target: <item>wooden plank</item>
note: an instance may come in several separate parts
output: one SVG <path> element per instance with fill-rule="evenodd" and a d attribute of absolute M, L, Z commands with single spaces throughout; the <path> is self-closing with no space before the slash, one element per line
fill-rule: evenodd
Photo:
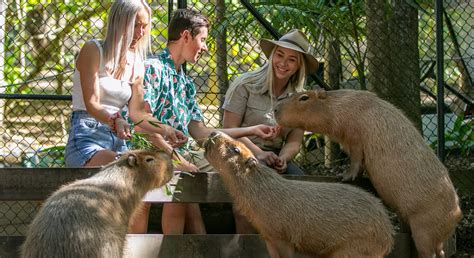
<path fill-rule="evenodd" d="M 218 173 L 199 173 L 187 174 L 182 173 L 173 177 L 171 184 L 176 186 L 169 187 L 171 188 L 172 195 L 165 195 L 163 189 L 156 189 L 151 191 L 145 196 L 144 201 L 153 203 L 174 202 L 197 203 L 228 203 L 232 202 L 230 197 L 222 182 Z"/>
<path fill-rule="evenodd" d="M 128 235 L 127 240 L 127 251 L 124 257 L 129 258 L 140 258 L 173 257 L 177 258 L 206 257 L 250 257 L 268 257 L 265 245 L 259 235 L 244 235 L 221 234 L 217 235 Z"/>
<path fill-rule="evenodd" d="M 237 234 L 192 235 L 172 235 L 150 234 L 129 234 L 127 237 L 127 244 L 124 258 L 149 258 L 172 257 L 176 258 L 205 257 L 211 258 L 216 257 L 228 257 L 263 258 L 268 256 L 264 242 L 258 234 L 241 235 Z M 413 247 L 409 234 L 404 233 L 400 233 L 395 236 L 395 245 L 393 250 L 387 258 L 411 257 L 410 252 Z M 25 237 L 17 236 L 19 237 L 0 237 L 0 257 L 17 257 L 19 248 Z M 295 258 L 307 256 L 297 254 Z M 452 256 L 451 252 L 447 257 Z"/>
<path fill-rule="evenodd" d="M 87 178 L 98 172 L 99 168 L 37 168 L 33 169 L 29 168 L 9 168 L 7 169 L 0 169 L 0 201 L 43 200 L 62 185 L 73 181 L 79 179 Z M 231 200 L 218 174 L 219 173 L 193 173 L 192 176 L 181 173 L 180 178 L 176 176 L 173 178 L 172 195 L 167 195 L 163 189 L 156 189 L 148 193 L 144 200 L 148 202 L 162 203 L 169 202 L 198 203 L 229 203 Z M 303 176 L 283 176 L 287 179 L 320 182 L 335 182 L 340 181 L 335 177 L 326 177 L 320 176 L 307 175 Z M 369 190 L 373 189 L 368 179 L 363 178 L 351 183 L 362 187 Z"/>
<path fill-rule="evenodd" d="M 3 236 L 1 237 L 0 238 L 0 256 L 1 258 L 5 257 L 6 258 L 15 257 L 19 257 L 19 251 L 18 253 L 19 248 L 23 242 L 25 237 L 21 236 Z"/>
<path fill-rule="evenodd" d="M 0 200 L 43 200 L 49 196 L 54 191 L 62 185 L 75 180 L 89 177 L 98 172 L 100 168 L 33 168 L 2 168 L 0 171 Z"/>

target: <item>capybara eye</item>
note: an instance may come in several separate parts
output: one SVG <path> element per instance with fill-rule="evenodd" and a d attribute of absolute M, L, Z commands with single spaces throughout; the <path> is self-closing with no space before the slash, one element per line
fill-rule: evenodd
<path fill-rule="evenodd" d="M 235 147 L 230 147 L 229 150 L 234 153 L 239 154 L 240 154 L 240 149 L 239 148 L 234 146 Z"/>
<path fill-rule="evenodd" d="M 146 157 L 146 162 L 150 162 L 154 161 L 154 158 L 152 157 L 148 157 L 147 159 Z"/>
<path fill-rule="evenodd" d="M 300 102 L 301 101 L 305 101 L 309 99 L 309 96 L 307 95 L 303 95 L 299 97 Z"/>

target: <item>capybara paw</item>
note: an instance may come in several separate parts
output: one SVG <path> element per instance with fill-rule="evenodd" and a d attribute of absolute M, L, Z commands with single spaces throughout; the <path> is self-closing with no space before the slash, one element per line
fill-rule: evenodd
<path fill-rule="evenodd" d="M 342 179 L 340 180 L 344 182 L 349 181 L 353 181 L 357 178 L 357 174 L 353 175 L 355 174 L 349 173 L 342 173 L 341 175 Z"/>

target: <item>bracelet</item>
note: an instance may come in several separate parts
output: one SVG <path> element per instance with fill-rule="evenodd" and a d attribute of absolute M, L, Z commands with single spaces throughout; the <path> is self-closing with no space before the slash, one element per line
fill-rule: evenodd
<path fill-rule="evenodd" d="M 108 121 L 110 125 L 114 124 L 116 119 L 121 117 L 119 112 L 116 112 L 116 113 L 109 115 L 108 120 Z"/>

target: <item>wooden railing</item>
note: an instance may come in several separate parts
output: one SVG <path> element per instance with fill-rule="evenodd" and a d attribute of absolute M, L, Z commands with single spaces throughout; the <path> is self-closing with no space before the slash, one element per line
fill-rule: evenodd
<path fill-rule="evenodd" d="M 126 257 L 249 257 L 268 257 L 264 243 L 258 235 L 238 235 L 228 231 L 228 234 L 187 235 L 167 235 L 157 234 L 127 235 L 127 251 Z M 46 169 L 9 168 L 0 170 L 0 202 L 43 200 L 62 185 L 77 179 L 87 178 L 99 171 L 99 169 L 55 168 Z M 232 202 L 217 173 L 196 173 L 191 175 L 183 174 L 173 179 L 177 185 L 172 188 L 172 195 L 168 194 L 162 189 L 156 189 L 148 193 L 144 200 L 153 203 L 177 202 L 210 204 L 217 203 L 228 203 Z M 399 231 L 395 237 L 395 246 L 389 258 L 414 257 L 415 249 L 406 226 L 402 224 Z M 19 248 L 25 236 L 9 235 L 0 237 L 0 257 L 17 257 Z M 322 182 L 338 182 L 337 177 L 308 176 L 284 176 L 289 179 Z M 369 179 L 363 178 L 351 183 L 374 192 Z M 448 257 L 454 253 L 454 244 L 450 243 L 446 251 Z"/>

